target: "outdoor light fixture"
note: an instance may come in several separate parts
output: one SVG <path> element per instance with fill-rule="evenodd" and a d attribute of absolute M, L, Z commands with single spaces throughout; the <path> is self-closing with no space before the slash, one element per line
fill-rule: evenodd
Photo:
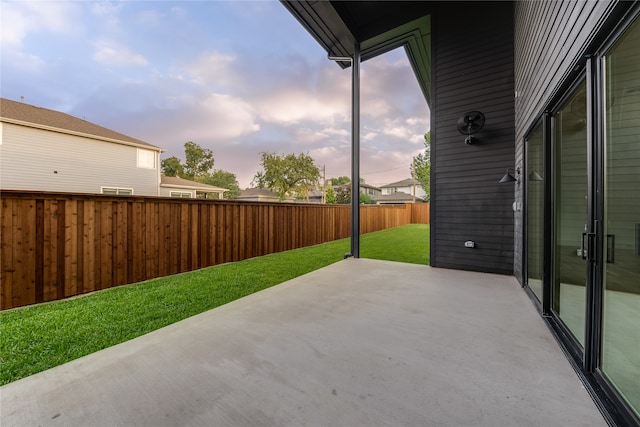
<path fill-rule="evenodd" d="M 458 119 L 457 126 L 458 131 L 462 134 L 467 136 L 464 142 L 468 145 L 473 144 L 475 140 L 472 135 L 480 131 L 483 127 L 485 123 L 485 118 L 484 114 L 478 111 L 473 111 L 466 113 Z"/>
<path fill-rule="evenodd" d="M 515 168 L 517 169 L 507 169 L 507 170 L 504 176 L 500 179 L 499 183 L 518 182 L 520 178 L 516 177 L 519 176 L 520 172 L 520 167 Z M 513 170 L 513 173 L 509 172 Z"/>
<path fill-rule="evenodd" d="M 543 178 L 534 170 L 533 170 L 529 173 L 528 177 L 529 181 L 543 181 Z"/>

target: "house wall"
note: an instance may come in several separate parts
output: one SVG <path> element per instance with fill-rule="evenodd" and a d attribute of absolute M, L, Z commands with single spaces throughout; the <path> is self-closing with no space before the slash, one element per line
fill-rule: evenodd
<path fill-rule="evenodd" d="M 396 192 L 402 192 L 413 196 L 413 191 L 414 191 L 412 186 L 407 186 L 403 187 L 390 187 L 382 188 L 382 194 L 385 195 L 393 194 Z M 426 197 L 426 192 L 420 186 L 416 185 L 415 188 L 415 197 L 423 199 Z"/>
<path fill-rule="evenodd" d="M 163 197 L 171 197 L 171 193 L 174 192 L 186 193 L 190 193 L 192 198 L 196 198 L 195 190 L 191 189 L 183 188 L 176 188 L 162 187 L 162 185 L 159 189 L 159 195 Z"/>
<path fill-rule="evenodd" d="M 433 10 L 432 21 L 433 83 L 431 145 L 431 266 L 508 274 L 513 273 L 514 191 L 513 184 L 498 184 L 506 169 L 513 168 L 515 155 L 513 49 L 513 5 L 509 2 L 488 3 L 484 2 L 442 2 Z M 476 135 L 478 142 L 472 145 L 464 144 L 465 137 L 457 131 L 457 121 L 464 113 L 475 110 L 483 112 L 486 118 L 485 128 Z M 472 239 L 476 244 L 475 248 L 466 248 L 464 242 Z"/>
<path fill-rule="evenodd" d="M 516 143 L 515 162 L 519 165 L 523 165 L 524 138 L 527 132 L 561 90 L 576 77 L 588 51 L 604 34 L 603 28 L 618 5 L 617 1 L 601 0 L 599 1 L 568 1 L 556 2 L 522 1 L 515 2 L 514 11 L 515 65 L 515 107 Z M 523 212 L 518 212 L 515 217 L 514 272 L 517 278 L 522 281 L 523 237 Z M 515 199 L 524 205 L 522 186 L 515 186 Z"/>
<path fill-rule="evenodd" d="M 135 195 L 157 196 L 159 180 L 159 153 L 155 152 L 156 160 L 156 169 L 137 168 L 137 148 L 129 146 L 2 122 L 0 126 L 2 145 L 0 145 L 0 188 L 4 190 L 22 190 L 85 193 L 101 193 L 101 187 L 133 188 Z"/>

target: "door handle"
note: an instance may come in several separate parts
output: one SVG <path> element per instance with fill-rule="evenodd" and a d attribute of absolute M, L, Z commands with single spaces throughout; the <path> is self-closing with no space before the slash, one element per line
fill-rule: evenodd
<path fill-rule="evenodd" d="M 596 259 L 595 254 L 595 243 L 596 233 L 587 233 L 587 251 L 586 258 L 587 258 L 589 262 L 591 262 L 595 263 Z"/>
<path fill-rule="evenodd" d="M 593 257 L 595 245 L 595 238 L 596 234 L 594 233 L 583 232 L 581 236 L 581 242 L 580 253 L 581 259 L 586 260 L 593 262 L 595 261 L 595 257 Z M 585 246 L 585 236 L 587 238 L 587 242 Z"/>
<path fill-rule="evenodd" d="M 609 263 L 614 264 L 615 262 L 615 235 L 611 234 L 607 234 L 607 258 L 606 262 Z"/>

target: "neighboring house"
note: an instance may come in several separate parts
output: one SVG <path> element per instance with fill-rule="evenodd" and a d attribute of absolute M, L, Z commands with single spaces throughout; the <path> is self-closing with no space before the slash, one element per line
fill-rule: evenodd
<path fill-rule="evenodd" d="M 556 338 L 610 425 L 640 426 L 640 234 L 640 54 L 640 2 L 610 0 L 588 1 L 502 1 L 498 2 L 394 1 L 281 1 L 330 57 L 349 58 L 337 61 L 341 67 L 353 70 L 352 84 L 360 86 L 359 68 L 351 66 L 399 47 L 404 47 L 430 111 L 431 137 L 430 226 L 430 265 L 436 267 L 514 275 Z M 542 364 L 530 363 L 541 378 L 552 373 Z M 357 230 L 359 217 L 353 215 L 353 228 Z M 352 149 L 357 149 L 359 139 L 354 135 Z"/>
<path fill-rule="evenodd" d="M 377 196 L 373 198 L 374 202 L 379 205 L 384 204 L 396 204 L 415 203 L 419 203 L 423 202 L 423 199 L 418 198 L 404 192 L 399 191 L 389 194 L 384 194 Z"/>
<path fill-rule="evenodd" d="M 227 189 L 196 182 L 177 177 L 172 177 L 161 175 L 160 190 L 160 196 L 187 198 L 193 198 L 198 197 L 223 199 L 224 193 Z"/>
<path fill-rule="evenodd" d="M 391 195 L 398 192 L 405 193 L 413 197 L 414 196 L 418 199 L 424 200 L 427 195 L 423 188 L 422 188 L 418 182 L 410 178 L 403 180 L 381 186 L 382 195 Z"/>
<path fill-rule="evenodd" d="M 381 190 L 382 189 L 365 183 L 360 183 L 360 192 L 364 194 L 368 195 L 374 198 L 382 194 Z"/>
<path fill-rule="evenodd" d="M 239 196 L 235 199 L 238 200 L 254 201 L 263 202 L 280 202 L 279 197 L 277 193 L 270 190 L 266 188 L 248 188 L 250 189 L 241 190 Z M 291 196 L 286 196 L 284 202 L 291 202 L 294 200 Z"/>
<path fill-rule="evenodd" d="M 325 196 L 323 191 L 321 190 L 311 190 L 309 193 L 307 198 L 303 199 L 295 199 L 294 202 L 299 203 L 323 203 L 324 197 Z"/>
<path fill-rule="evenodd" d="M 14 190 L 158 196 L 159 192 L 161 148 L 64 113 L 19 102 L 0 98 L 0 190 Z"/>

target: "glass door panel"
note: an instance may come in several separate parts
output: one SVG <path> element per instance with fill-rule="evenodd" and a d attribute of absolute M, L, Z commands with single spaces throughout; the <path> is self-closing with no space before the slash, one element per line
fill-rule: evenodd
<path fill-rule="evenodd" d="M 554 116 L 555 137 L 554 141 L 555 159 L 555 203 L 554 268 L 552 294 L 552 308 L 582 346 L 584 343 L 585 308 L 587 256 L 583 241 L 588 215 L 588 182 L 586 85 L 584 80 Z"/>
<path fill-rule="evenodd" d="M 526 193 L 527 197 L 527 284 L 539 301 L 542 301 L 543 255 L 544 210 L 543 159 L 543 129 L 540 125 L 527 139 L 527 168 L 525 177 L 527 181 Z"/>
<path fill-rule="evenodd" d="M 640 414 L 640 46 L 640 20 L 637 20 L 605 56 L 605 131 L 604 234 L 603 251 L 605 256 L 603 279 L 604 285 L 601 366 L 605 374 L 636 412 Z"/>

